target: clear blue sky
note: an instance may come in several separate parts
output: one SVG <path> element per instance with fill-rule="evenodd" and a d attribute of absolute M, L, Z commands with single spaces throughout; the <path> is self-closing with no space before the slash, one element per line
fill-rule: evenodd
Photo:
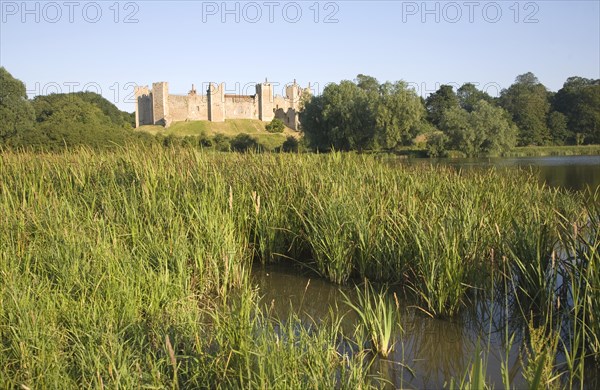
<path fill-rule="evenodd" d="M 474 82 L 494 95 L 511 84 L 517 75 L 531 71 L 551 90 L 559 90 L 566 78 L 574 75 L 600 79 L 600 1 L 458 1 L 454 2 L 366 1 L 258 1 L 254 2 L 166 1 L 82 1 L 30 2 L 0 0 L 0 65 L 26 84 L 30 95 L 82 89 L 97 90 L 122 109 L 133 111 L 131 100 L 132 84 L 148 85 L 156 81 L 169 81 L 171 93 L 186 93 L 194 82 L 199 90 L 205 82 L 225 82 L 230 93 L 252 93 L 245 86 L 267 79 L 279 85 L 275 90 L 280 94 L 284 85 L 296 79 L 303 86 L 310 82 L 320 90 L 326 83 L 355 78 L 358 73 L 372 75 L 381 81 L 406 80 L 423 95 L 434 91 L 440 84 Z"/>

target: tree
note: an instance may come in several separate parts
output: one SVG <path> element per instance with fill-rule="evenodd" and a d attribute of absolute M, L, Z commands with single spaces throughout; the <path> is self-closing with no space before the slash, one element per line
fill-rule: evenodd
<path fill-rule="evenodd" d="M 484 134 L 483 141 L 479 147 L 480 151 L 486 154 L 498 154 L 508 151 L 516 145 L 518 130 L 514 124 L 507 118 L 507 114 L 501 107 L 495 107 L 491 104 L 481 99 L 475 106 L 471 116 L 471 124 L 477 134 Z"/>
<path fill-rule="evenodd" d="M 407 144 L 414 138 L 418 130 L 418 126 L 425 114 L 425 110 L 419 96 L 403 81 L 399 81 L 395 83 L 386 83 L 381 86 L 381 95 L 378 100 L 376 111 L 376 136 L 378 145 L 388 148 L 392 148 L 402 144 Z"/>
<path fill-rule="evenodd" d="M 583 89 L 581 93 L 581 103 L 578 110 L 579 118 L 578 122 L 583 134 L 584 134 L 588 143 L 600 143 L 600 84 L 596 84 Z"/>
<path fill-rule="evenodd" d="M 33 129 L 35 114 L 30 102 L 27 98 L 25 85 L 19 80 L 13 77 L 4 67 L 0 67 L 0 144 L 6 144 L 23 134 Z"/>
<path fill-rule="evenodd" d="M 429 134 L 428 133 L 426 145 L 427 155 L 434 158 L 437 157 L 444 157 L 446 154 L 446 146 L 449 140 L 447 135 L 440 131 L 436 131 Z"/>
<path fill-rule="evenodd" d="M 579 138 L 583 138 L 585 142 L 596 143 L 600 143 L 600 109 L 600 79 L 595 80 L 579 77 L 569 77 L 563 86 L 555 95 L 552 102 L 553 108 L 566 116 L 568 130 Z"/>
<path fill-rule="evenodd" d="M 365 90 L 360 88 L 355 84 L 349 81 L 343 81 L 338 85 L 330 85 L 324 90 L 324 95 L 328 100 L 330 104 L 326 106 L 323 112 L 324 117 L 330 125 L 332 140 L 332 146 L 339 150 L 356 150 L 368 149 L 373 146 L 373 138 L 375 130 L 374 107 L 373 94 Z"/>
<path fill-rule="evenodd" d="M 510 113 L 513 120 L 519 129 L 519 145 L 542 145 L 547 144 L 550 140 L 550 136 L 547 124 L 547 116 L 550 109 L 547 90 L 538 80 L 533 73 L 530 72 L 516 77 L 515 82 L 507 89 L 502 91 L 500 99 L 500 105 Z"/>
<path fill-rule="evenodd" d="M 476 136 L 470 124 L 470 114 L 465 110 L 459 107 L 451 107 L 443 112 L 440 123 L 440 128 L 448 137 L 449 141 L 448 143 L 450 148 L 463 151 L 470 156 L 476 155 L 478 152 L 478 144 L 482 142 L 476 140 Z"/>
<path fill-rule="evenodd" d="M 506 151 L 515 146 L 517 133 L 515 125 L 511 123 L 503 109 L 492 105 L 484 100 L 480 100 L 470 113 L 464 109 L 457 107 L 450 108 L 443 113 L 441 127 L 449 138 L 450 147 L 461 151 L 470 156 L 476 156 L 482 154 L 499 154 Z"/>
<path fill-rule="evenodd" d="M 134 137 L 131 132 L 132 114 L 120 111 L 118 108 L 98 94 L 90 92 L 82 92 L 66 94 L 53 94 L 45 96 L 36 96 L 32 101 L 28 100 L 24 84 L 15 78 L 4 68 L 0 67 L 0 143 L 15 147 L 26 147 L 30 146 L 48 149 L 53 149 L 84 144 L 94 147 L 121 144 Z"/>
<path fill-rule="evenodd" d="M 375 131 L 375 105 L 374 94 L 358 87 L 355 83 L 346 80 L 336 84 L 330 84 L 326 86 L 321 96 L 314 97 L 305 103 L 305 108 L 300 117 L 303 130 L 307 138 L 310 147 L 321 150 L 328 150 L 332 148 L 339 150 L 368 149 L 373 147 L 373 143 Z"/>
<path fill-rule="evenodd" d="M 297 139 L 293 136 L 289 135 L 286 139 L 282 145 L 282 150 L 289 153 L 294 152 L 298 152 L 299 148 L 299 143 Z"/>
<path fill-rule="evenodd" d="M 231 141 L 231 149 L 235 151 L 242 152 L 246 152 L 251 150 L 255 150 L 255 151 L 259 149 L 259 145 L 255 138 L 246 133 L 241 133 L 234 137 Z"/>
<path fill-rule="evenodd" d="M 274 118 L 270 123 L 265 126 L 265 128 L 268 132 L 273 133 L 282 133 L 284 130 L 285 125 L 283 121 L 277 118 Z"/>
<path fill-rule="evenodd" d="M 133 128 L 135 125 L 135 114 L 126 112 L 120 110 L 111 102 L 97 93 L 86 91 L 84 92 L 75 92 L 74 95 L 79 97 L 84 101 L 91 103 L 100 109 L 105 115 L 109 117 L 112 123 L 118 126 L 128 128 Z"/>
<path fill-rule="evenodd" d="M 309 97 L 303 101 L 304 109 L 301 115 L 302 128 L 309 147 L 321 150 L 358 150 L 382 148 L 393 148 L 400 144 L 408 144 L 418 131 L 425 113 L 421 98 L 402 81 L 393 83 L 389 82 L 380 85 L 375 78 L 359 74 L 354 82 L 344 80 L 338 84 L 329 84 L 320 96 Z"/>
<path fill-rule="evenodd" d="M 535 86 L 540 84 L 538 78 L 531 72 L 527 72 L 527 73 L 520 75 L 518 75 L 515 79 L 515 83 L 520 85 L 527 86 Z"/>
<path fill-rule="evenodd" d="M 356 85 L 361 89 L 369 93 L 379 94 L 380 85 L 377 79 L 371 76 L 360 74 L 358 74 L 355 80 Z"/>
<path fill-rule="evenodd" d="M 489 103 L 493 103 L 493 98 L 487 93 L 483 91 L 478 90 L 474 84 L 470 83 L 464 83 L 457 91 L 457 95 L 460 107 L 464 109 L 468 112 L 472 112 L 476 104 L 481 100 L 483 100 Z"/>
<path fill-rule="evenodd" d="M 218 133 L 213 136 L 212 143 L 213 143 L 216 150 L 221 151 L 230 151 L 231 147 L 231 140 L 225 135 L 221 133 Z"/>
<path fill-rule="evenodd" d="M 36 114 L 36 131 L 20 139 L 21 145 L 25 146 L 29 145 L 52 148 L 59 148 L 64 146 L 87 145 L 94 147 L 107 146 L 124 143 L 131 133 L 121 126 L 114 124 L 109 117 L 104 114 L 100 108 L 91 103 L 85 101 L 76 94 L 51 94 L 51 95 L 35 97 L 32 103 Z"/>
<path fill-rule="evenodd" d="M 564 145 L 569 138 L 572 138 L 573 134 L 568 130 L 567 125 L 567 117 L 563 114 L 557 111 L 552 111 L 548 116 L 548 127 L 553 143 L 557 145 Z"/>
<path fill-rule="evenodd" d="M 302 125 L 301 129 L 307 142 L 308 147 L 317 150 L 327 150 L 330 146 L 329 136 L 326 122 L 323 117 L 323 112 L 325 101 L 322 95 L 317 96 L 308 96 L 304 97 L 301 103 L 304 109 L 300 111 L 300 121 Z"/>
<path fill-rule="evenodd" d="M 452 86 L 448 85 L 442 85 L 436 92 L 427 97 L 425 104 L 427 111 L 427 118 L 434 126 L 439 127 L 444 111 L 448 110 L 452 108 L 459 107 L 459 101 L 457 96 L 454 92 Z"/>

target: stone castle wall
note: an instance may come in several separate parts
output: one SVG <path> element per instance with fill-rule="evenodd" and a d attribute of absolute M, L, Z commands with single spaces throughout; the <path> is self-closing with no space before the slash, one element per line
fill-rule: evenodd
<path fill-rule="evenodd" d="M 172 121 L 191 120 L 208 120 L 208 102 L 205 96 L 191 96 L 169 95 L 168 101 L 169 107 L 169 111 Z"/>
<path fill-rule="evenodd" d="M 238 95 L 225 95 L 225 118 L 230 119 L 258 119 L 258 105 L 254 96 Z"/>
<path fill-rule="evenodd" d="M 152 89 L 146 87 L 135 87 L 136 109 L 136 127 L 144 125 L 161 125 L 167 127 L 174 122 L 183 121 L 206 120 L 219 122 L 228 119 L 256 119 L 264 121 L 270 121 L 275 117 L 280 119 L 290 128 L 298 130 L 300 125 L 298 118 L 301 97 L 303 90 L 295 83 L 286 87 L 286 96 L 273 96 L 273 85 L 267 82 L 256 85 L 256 95 L 241 95 L 225 94 L 225 84 L 211 83 L 205 95 L 197 94 L 193 86 L 188 95 L 175 95 L 169 94 L 168 83 L 163 82 L 152 83 Z"/>

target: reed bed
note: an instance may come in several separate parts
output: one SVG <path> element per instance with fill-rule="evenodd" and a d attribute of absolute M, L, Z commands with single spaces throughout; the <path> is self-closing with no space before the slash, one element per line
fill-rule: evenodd
<path fill-rule="evenodd" d="M 369 387 L 368 362 L 361 353 L 343 354 L 343 335 L 335 317 L 326 325 L 307 329 L 293 316 L 278 324 L 259 305 L 248 276 L 254 263 L 283 261 L 303 264 L 339 285 L 366 279 L 403 286 L 426 314 L 449 319 L 502 284 L 522 313 L 561 313 L 570 325 L 566 336 L 560 338 L 576 379 L 585 359 L 600 355 L 599 231 L 600 219 L 597 194 L 592 200 L 540 186 L 528 172 L 462 172 L 448 167 L 396 166 L 370 156 L 336 153 L 324 155 L 232 154 L 199 151 L 192 148 L 134 147 L 99 152 L 82 149 L 55 154 L 35 154 L 4 151 L 0 157 L 0 349 L 0 387 L 261 387 Z M 384 314 L 385 329 L 372 341 L 382 355 L 392 344 L 387 338 L 396 307 L 375 300 L 372 312 Z"/>

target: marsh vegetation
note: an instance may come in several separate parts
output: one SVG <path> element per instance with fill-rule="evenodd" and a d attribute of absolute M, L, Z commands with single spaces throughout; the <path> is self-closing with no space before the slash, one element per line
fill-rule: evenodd
<path fill-rule="evenodd" d="M 61 388 L 99 387 L 246 388 L 365 388 L 382 385 L 388 379 L 373 363 L 402 349 L 402 308 L 410 303 L 421 315 L 451 324 L 469 310 L 483 316 L 477 307 L 494 307 L 502 324 L 504 345 L 519 344 L 522 360 L 520 374 L 530 386 L 582 387 L 597 373 L 600 354 L 600 194 L 569 193 L 544 186 L 525 171 L 459 170 L 445 166 L 388 164 L 372 156 L 349 154 L 225 154 L 191 148 L 133 147 L 108 151 L 74 150 L 52 155 L 5 151 L 0 157 L 0 279 L 0 387 Z M 301 266 L 321 278 L 354 291 L 346 295 L 358 320 L 354 330 L 342 325 L 343 313 L 333 310 L 329 315 L 307 322 L 298 307 L 283 317 L 273 315 L 273 306 L 261 300 L 251 270 L 273 263 Z M 483 338 L 467 369 L 448 382 L 448 386 L 479 388 L 490 383 L 485 366 L 490 349 Z M 510 387 L 515 377 L 507 364 L 500 368 L 501 386 Z M 398 361 L 409 372 L 413 361 Z"/>

